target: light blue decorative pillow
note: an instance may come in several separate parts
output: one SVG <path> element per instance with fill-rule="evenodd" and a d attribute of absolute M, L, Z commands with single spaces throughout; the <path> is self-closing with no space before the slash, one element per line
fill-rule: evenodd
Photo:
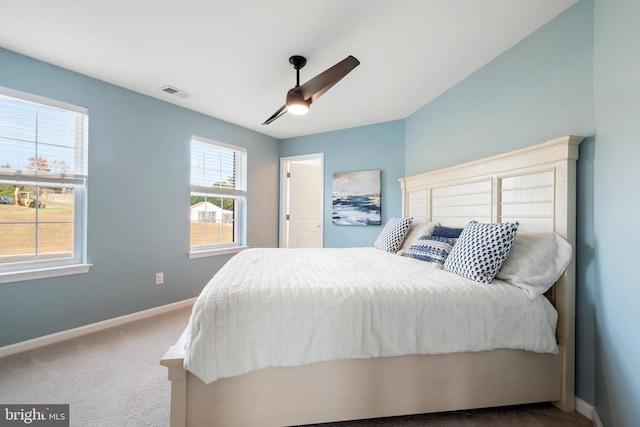
<path fill-rule="evenodd" d="M 446 259 L 456 242 L 456 238 L 443 237 L 430 235 L 421 237 L 412 244 L 405 254 L 405 256 L 424 261 L 444 265 Z"/>
<path fill-rule="evenodd" d="M 394 253 L 399 250 L 410 228 L 413 218 L 390 218 L 374 244 L 374 247 L 381 250 Z"/>
<path fill-rule="evenodd" d="M 515 239 L 519 223 L 482 224 L 472 220 L 464 228 L 444 264 L 444 270 L 481 283 L 489 283 L 495 276 L 508 256 Z"/>

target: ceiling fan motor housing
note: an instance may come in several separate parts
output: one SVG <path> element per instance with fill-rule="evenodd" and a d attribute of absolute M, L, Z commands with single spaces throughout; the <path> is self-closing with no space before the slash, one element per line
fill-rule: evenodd
<path fill-rule="evenodd" d="M 305 57 L 298 55 L 294 55 L 289 58 L 289 60 L 290 64 L 294 66 L 294 69 L 298 70 L 302 68 L 306 65 L 307 60 Z"/>

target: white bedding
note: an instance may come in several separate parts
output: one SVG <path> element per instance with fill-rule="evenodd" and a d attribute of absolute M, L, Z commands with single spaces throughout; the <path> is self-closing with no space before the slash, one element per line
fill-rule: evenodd
<path fill-rule="evenodd" d="M 479 351 L 503 348 L 520 349 L 543 353 L 558 353 L 555 335 L 557 312 L 545 297 L 531 302 L 523 290 L 498 280 L 488 284 L 480 284 L 436 268 L 431 264 L 369 248 L 346 248 L 342 249 L 250 249 L 237 254 L 211 279 L 195 303 L 191 318 L 184 335 L 185 354 L 184 367 L 206 383 L 268 367 L 287 367 L 325 361 L 405 355 Z"/>

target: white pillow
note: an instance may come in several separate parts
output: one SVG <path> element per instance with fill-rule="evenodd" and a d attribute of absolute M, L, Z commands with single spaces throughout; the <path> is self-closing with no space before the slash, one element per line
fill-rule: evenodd
<path fill-rule="evenodd" d="M 411 246 L 413 244 L 423 236 L 427 236 L 432 234 L 435 226 L 439 224 L 432 222 L 423 223 L 417 222 L 412 223 L 412 224 L 408 234 L 405 239 L 400 249 L 397 253 L 399 255 L 405 255 L 407 251 Z"/>
<path fill-rule="evenodd" d="M 383 251 L 395 253 L 401 246 L 410 228 L 413 218 L 390 218 L 387 222 L 375 242 L 374 247 Z"/>
<path fill-rule="evenodd" d="M 556 282 L 566 269 L 572 257 L 572 246 L 559 235 L 553 232 L 518 232 L 514 244 L 507 259 L 495 277 L 508 282 L 524 290 L 530 300 L 534 300 L 545 293 Z"/>

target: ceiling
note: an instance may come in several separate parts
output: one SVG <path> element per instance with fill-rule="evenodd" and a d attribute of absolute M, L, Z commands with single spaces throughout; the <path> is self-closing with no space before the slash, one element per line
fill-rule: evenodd
<path fill-rule="evenodd" d="M 237 0 L 118 0 L 100 1 L 74 0 L 0 0 L 0 46 L 119 86 L 169 102 L 281 139 L 405 118 L 577 2 L 573 0 Z M 306 56 L 308 63 L 301 71 L 301 84 L 351 54 L 362 63 L 311 106 L 309 113 L 303 116 L 287 114 L 268 125 L 261 124 L 285 102 L 286 92 L 295 85 L 295 72 L 287 59 L 294 54 Z M 161 90 L 167 84 L 189 93 L 187 98 L 167 94 Z"/>

